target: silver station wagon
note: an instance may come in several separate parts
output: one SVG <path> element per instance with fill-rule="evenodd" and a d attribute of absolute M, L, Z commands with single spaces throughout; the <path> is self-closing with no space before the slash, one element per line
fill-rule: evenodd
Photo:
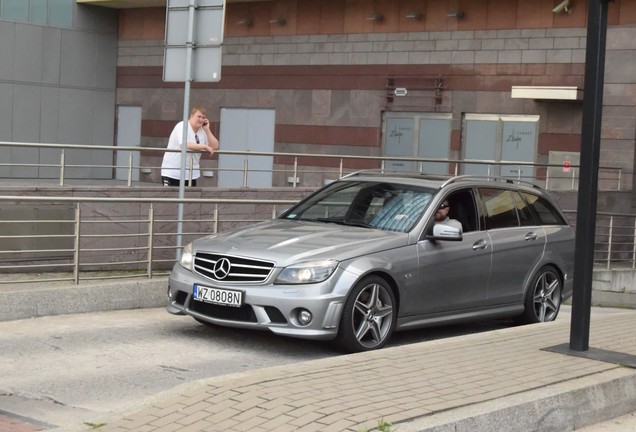
<path fill-rule="evenodd" d="M 523 323 L 551 321 L 557 317 L 562 300 L 571 295 L 575 234 L 552 198 L 540 187 L 507 179 L 470 176 L 443 178 L 419 175 L 359 171 L 319 189 L 275 219 L 198 239 L 185 247 L 169 278 L 167 310 L 174 314 L 186 314 L 205 324 L 267 330 L 279 335 L 320 340 L 332 340 L 345 352 L 360 352 L 384 347 L 394 331 L 486 318 L 513 317 Z"/>

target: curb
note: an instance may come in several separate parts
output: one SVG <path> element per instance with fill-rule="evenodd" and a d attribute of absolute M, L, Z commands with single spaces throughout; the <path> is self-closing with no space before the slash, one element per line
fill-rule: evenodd
<path fill-rule="evenodd" d="M 457 408 L 430 416 L 417 418 L 409 422 L 403 422 L 395 425 L 402 432 L 498 432 L 502 430 L 512 430 L 511 420 L 515 430 L 550 432 L 570 431 L 633 412 L 636 405 L 636 370 L 625 368 L 618 368 L 574 380 L 549 385 L 542 389 L 528 391 L 473 405 Z"/>
<path fill-rule="evenodd" d="M 96 281 L 90 285 L 86 282 L 80 285 L 47 287 L 43 284 L 31 284 L 24 286 L 15 285 L 11 287 L 0 290 L 0 321 L 6 321 L 64 314 L 143 308 L 165 307 L 168 301 L 166 293 L 168 282 L 168 277 L 148 279 L 126 279 L 106 281 Z"/>

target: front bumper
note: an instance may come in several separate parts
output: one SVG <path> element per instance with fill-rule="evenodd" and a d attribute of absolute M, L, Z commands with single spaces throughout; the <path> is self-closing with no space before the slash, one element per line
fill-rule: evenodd
<path fill-rule="evenodd" d="M 352 276 L 339 269 L 326 281 L 317 284 L 297 285 L 224 285 L 197 275 L 175 264 L 169 279 L 169 302 L 166 308 L 171 314 L 187 314 L 199 320 L 222 326 L 251 329 L 269 330 L 275 334 L 317 340 L 329 340 L 335 338 L 343 306 L 349 289 L 354 283 Z M 244 292 L 242 308 L 200 302 L 192 298 L 194 283 L 210 287 L 238 290 Z M 313 317 L 309 325 L 301 325 L 296 318 L 300 309 L 308 310 Z"/>

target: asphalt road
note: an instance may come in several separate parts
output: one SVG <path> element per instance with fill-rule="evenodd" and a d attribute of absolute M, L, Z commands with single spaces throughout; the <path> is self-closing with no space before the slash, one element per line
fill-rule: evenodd
<path fill-rule="evenodd" d="M 327 343 L 279 337 L 269 333 L 205 326 L 188 317 L 171 315 L 162 308 L 41 317 L 33 319 L 0 322 L 0 414 L 16 415 L 48 425 L 60 426 L 67 430 L 83 423 L 98 423 L 114 413 L 134 409 L 160 393 L 204 378 L 261 368 L 342 355 Z M 511 325 L 505 321 L 482 321 L 477 323 L 398 333 L 394 335 L 392 346 L 497 329 Z M 564 306 L 558 320 L 570 319 L 570 307 Z"/>

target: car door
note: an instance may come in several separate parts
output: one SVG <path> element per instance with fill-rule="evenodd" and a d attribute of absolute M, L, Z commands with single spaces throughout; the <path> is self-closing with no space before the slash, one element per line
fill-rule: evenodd
<path fill-rule="evenodd" d="M 465 188 L 440 199 L 438 205 L 447 200 L 450 206 L 449 216 L 463 214 L 461 221 L 464 230 L 462 241 L 444 241 L 423 239 L 418 244 L 418 289 L 402 300 L 401 309 L 404 316 L 426 314 L 445 313 L 483 306 L 487 300 L 487 291 L 490 268 L 490 254 L 491 250 L 487 234 L 480 226 L 472 188 Z"/>
<path fill-rule="evenodd" d="M 492 262 L 490 279 L 488 291 L 488 305 L 501 305 L 511 303 L 518 303 L 523 300 L 524 290 L 525 285 L 543 256 L 546 240 L 546 236 L 543 229 L 535 220 L 518 192 L 502 188 L 479 188 L 480 205 L 485 216 L 485 226 L 492 245 Z"/>

